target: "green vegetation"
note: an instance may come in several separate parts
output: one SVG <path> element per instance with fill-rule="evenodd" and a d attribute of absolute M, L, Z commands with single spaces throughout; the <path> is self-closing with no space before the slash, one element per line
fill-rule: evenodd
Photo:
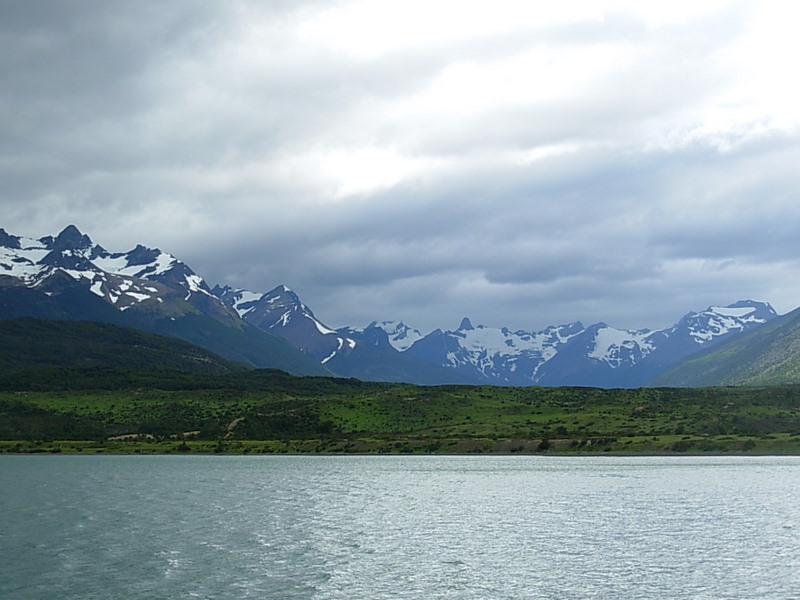
<path fill-rule="evenodd" d="M 0 377 L 0 441 L 1 452 L 254 453 L 407 453 L 678 452 L 800 452 L 800 387 L 606 390 L 590 388 L 504 388 L 485 386 L 417 386 L 320 377 L 293 377 L 275 370 L 238 371 L 225 374 L 201 374 L 104 368 L 64 368 Z"/>
<path fill-rule="evenodd" d="M 212 352 L 178 339 L 150 334 L 137 330 L 99 322 L 54 321 L 25 318 L 9 320 L 0 320 L 0 374 L 24 371 L 37 372 L 43 368 L 58 367 L 110 367 L 145 370 L 150 369 L 168 369 L 196 373 L 219 374 L 242 370 L 244 366 L 224 359 Z"/>

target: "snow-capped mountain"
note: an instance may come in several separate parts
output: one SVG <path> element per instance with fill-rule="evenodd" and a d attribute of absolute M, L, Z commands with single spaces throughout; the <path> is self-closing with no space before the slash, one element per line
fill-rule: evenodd
<path fill-rule="evenodd" d="M 140 245 L 127 252 L 109 252 L 70 224 L 58 236 L 35 239 L 12 235 L 0 228 L 0 318 L 24 316 L 55 319 L 104 321 L 180 338 L 213 351 L 226 358 L 255 366 L 280 368 L 299 374 L 331 374 L 327 370 L 282 339 L 245 324 L 237 313 L 214 294 L 204 280 L 184 263 L 167 253 Z"/>
<path fill-rule="evenodd" d="M 284 285 L 280 285 L 272 290 L 263 294 L 217 285 L 212 292 L 227 305 L 233 308 L 243 320 L 263 330 L 269 331 L 284 338 L 295 347 L 325 364 L 338 355 L 347 355 L 356 347 L 356 341 L 341 335 L 321 322 L 293 291 Z"/>
<path fill-rule="evenodd" d="M 474 326 L 466 317 L 456 330 L 444 331 L 438 329 L 419 339 L 403 351 L 408 355 L 455 370 L 472 380 L 499 385 L 580 385 L 606 387 L 631 387 L 643 385 L 654 376 L 684 357 L 702 348 L 767 322 L 777 315 L 769 304 L 755 301 L 741 301 L 725 307 L 710 307 L 704 311 L 689 313 L 673 326 L 658 330 L 619 330 L 600 322 L 585 328 L 580 322 L 550 327 L 538 332 Z"/>
<path fill-rule="evenodd" d="M 95 243 L 71 224 L 56 237 L 48 236 L 37 240 L 8 234 L 0 228 L 0 276 L 5 279 L 6 285 L 13 284 L 13 280 L 32 289 L 50 290 L 64 275 L 87 286 L 91 292 L 123 311 L 147 302 L 163 304 L 169 299 L 177 297 L 205 312 L 213 312 L 220 315 L 228 312 L 202 279 L 185 264 L 165 252 L 139 245 L 129 252 L 111 253 Z"/>
<path fill-rule="evenodd" d="M 763 324 L 778 315 L 768 303 L 749 300 L 743 300 L 724 307 L 712 306 L 701 312 L 687 314 L 681 320 L 671 331 L 672 333 L 684 331 L 692 340 L 701 345 L 711 342 L 732 332 L 740 332 L 750 328 L 754 325 Z"/>
<path fill-rule="evenodd" d="M 557 354 L 560 348 L 582 329 L 579 323 L 550 328 L 540 332 L 512 331 L 507 328 L 491 328 L 481 325 L 476 327 L 465 317 L 457 329 L 449 331 L 435 330 L 417 341 L 406 350 L 408 354 L 429 362 L 437 363 L 452 369 L 475 381 L 490 382 L 500 385 L 530 385 L 537 382 L 537 373 L 540 366 Z"/>
<path fill-rule="evenodd" d="M 798 385 L 800 379 L 800 307 L 790 312 L 770 320 L 769 324 L 692 354 L 658 375 L 650 384 L 667 387 L 748 386 L 775 386 Z"/>

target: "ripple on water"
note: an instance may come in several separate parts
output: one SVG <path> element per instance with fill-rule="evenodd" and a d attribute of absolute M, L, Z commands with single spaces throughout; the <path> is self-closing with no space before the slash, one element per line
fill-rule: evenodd
<path fill-rule="evenodd" d="M 26 599 L 255 598 L 334 600 L 343 599 L 587 599 L 800 599 L 800 546 L 796 540 L 800 483 L 799 457 L 632 458 L 468 457 L 0 457 L 0 508 L 4 517 L 1 540 L 0 597 Z"/>

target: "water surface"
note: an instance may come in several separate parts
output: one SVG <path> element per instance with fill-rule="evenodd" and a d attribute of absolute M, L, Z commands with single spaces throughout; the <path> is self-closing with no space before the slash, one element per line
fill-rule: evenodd
<path fill-rule="evenodd" d="M 183 598 L 234 599 L 588 599 L 800 599 L 800 457 L 409 457 L 1 456 L 0 461 L 0 599 L 124 599 Z"/>

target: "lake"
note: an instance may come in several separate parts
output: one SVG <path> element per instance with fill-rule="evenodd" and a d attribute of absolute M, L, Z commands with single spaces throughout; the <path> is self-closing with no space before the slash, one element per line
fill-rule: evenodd
<path fill-rule="evenodd" d="M 344 456 L 4 456 L 0 456 L 0 598 L 9 599 L 364 599 L 561 599 L 771 599 L 800 600 L 800 457 Z"/>

